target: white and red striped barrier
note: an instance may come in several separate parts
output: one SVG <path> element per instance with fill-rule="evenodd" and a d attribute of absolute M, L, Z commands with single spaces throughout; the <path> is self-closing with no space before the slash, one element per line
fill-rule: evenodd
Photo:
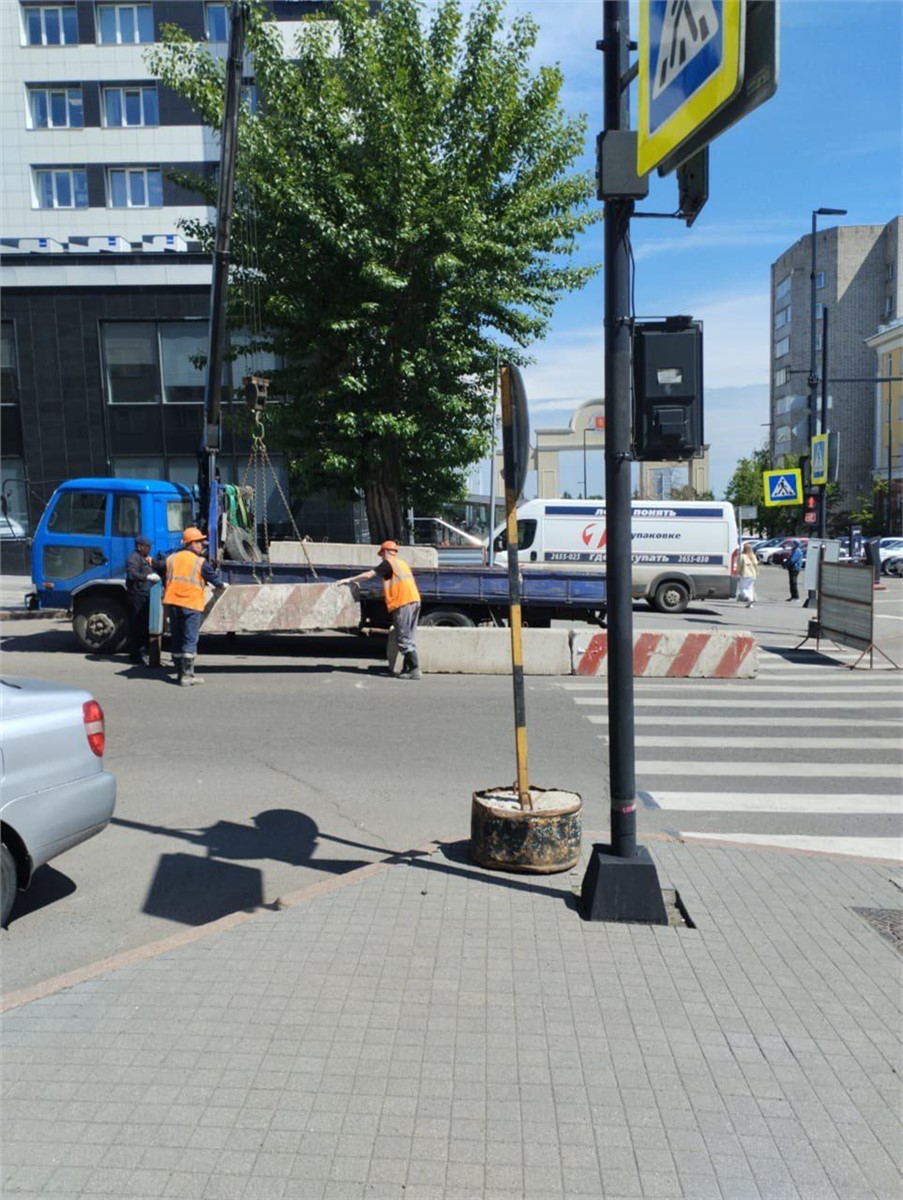
<path fill-rule="evenodd" d="M 216 592 L 208 605 L 202 625 L 204 633 L 298 631 L 355 628 L 361 623 L 360 606 L 351 588 L 332 584 L 309 584 L 305 583 L 283 584 L 270 583 L 266 584 L 235 584 L 223 591 Z"/>
<path fill-rule="evenodd" d="M 633 643 L 634 677 L 704 678 L 751 678 L 757 676 L 758 666 L 756 642 L 750 632 L 686 632 L 679 630 L 635 633 Z M 583 676 L 603 675 L 607 672 L 608 632 L 592 635 L 585 649 L 574 639 L 574 673 Z"/>

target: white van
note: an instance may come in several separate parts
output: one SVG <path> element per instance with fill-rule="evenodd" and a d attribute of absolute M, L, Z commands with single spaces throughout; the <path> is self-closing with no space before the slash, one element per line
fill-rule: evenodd
<path fill-rule="evenodd" d="M 731 599 L 736 593 L 738 534 L 733 507 L 730 503 L 706 501 L 636 501 L 632 501 L 632 527 L 633 597 L 646 599 L 652 607 L 663 613 L 682 613 L 691 600 L 706 598 Z M 548 499 L 528 501 L 518 508 L 519 561 L 525 565 L 605 567 L 607 535 L 604 501 Z M 495 531 L 495 547 L 498 552 L 506 547 L 504 525 Z"/>

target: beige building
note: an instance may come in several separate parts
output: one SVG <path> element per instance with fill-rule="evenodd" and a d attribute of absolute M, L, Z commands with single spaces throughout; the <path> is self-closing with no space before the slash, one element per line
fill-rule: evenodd
<path fill-rule="evenodd" d="M 884 531 L 887 535 L 903 535 L 903 445 L 903 317 L 899 319 L 878 328 L 878 332 L 866 340 L 866 344 L 875 354 L 874 367 L 876 377 L 890 381 L 875 383 L 874 418 L 875 435 L 873 470 L 874 476 L 889 482 L 890 510 L 885 512 Z"/>

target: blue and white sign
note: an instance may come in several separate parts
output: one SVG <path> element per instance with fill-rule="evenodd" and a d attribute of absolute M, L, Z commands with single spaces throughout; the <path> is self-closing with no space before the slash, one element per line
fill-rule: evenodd
<path fill-rule="evenodd" d="M 802 484 L 800 469 L 766 470 L 763 474 L 764 492 L 764 501 L 767 507 L 789 505 L 798 505 L 802 503 Z"/>
<path fill-rule="evenodd" d="M 638 172 L 643 175 L 664 160 L 737 94 L 743 81 L 743 49 L 746 9 L 745 0 L 640 0 Z"/>

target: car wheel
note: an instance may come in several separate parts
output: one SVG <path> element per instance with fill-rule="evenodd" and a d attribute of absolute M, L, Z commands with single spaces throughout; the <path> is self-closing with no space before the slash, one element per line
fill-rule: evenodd
<path fill-rule="evenodd" d="M 689 604 L 690 596 L 689 589 L 682 583 L 678 581 L 669 581 L 659 585 L 655 592 L 653 600 L 654 606 L 659 612 L 667 614 L 678 614 L 684 612 Z"/>
<path fill-rule="evenodd" d="M 5 843 L 0 845 L 0 926 L 6 927 L 15 902 L 17 891 L 17 868 L 15 858 Z"/>
<path fill-rule="evenodd" d="M 73 619 L 73 629 L 82 648 L 89 653 L 113 654 L 124 648 L 128 639 L 128 615 L 124 606 L 113 598 L 99 597 L 77 603 Z"/>
<path fill-rule="evenodd" d="M 467 628 L 475 627 L 474 621 L 464 613 L 456 610 L 436 610 L 426 614 L 418 623 L 423 627 L 444 627 Z"/>

